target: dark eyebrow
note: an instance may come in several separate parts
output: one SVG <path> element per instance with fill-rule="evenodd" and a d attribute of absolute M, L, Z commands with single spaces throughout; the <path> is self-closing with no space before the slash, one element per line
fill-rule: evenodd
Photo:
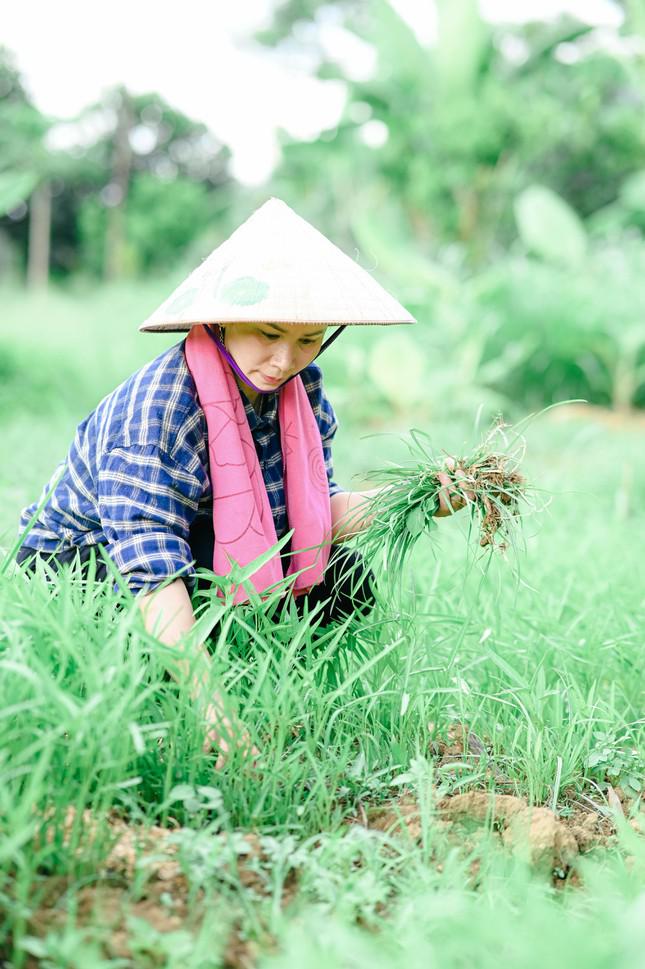
<path fill-rule="evenodd" d="M 267 322 L 263 324 L 264 326 L 271 327 L 279 332 L 283 334 L 289 331 L 283 328 L 276 324 Z M 307 333 L 306 336 L 316 337 L 324 333 L 324 330 L 319 330 L 311 333 Z"/>

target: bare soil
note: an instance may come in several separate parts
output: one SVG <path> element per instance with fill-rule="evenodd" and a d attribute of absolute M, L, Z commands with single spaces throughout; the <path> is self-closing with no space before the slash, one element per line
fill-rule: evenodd
<path fill-rule="evenodd" d="M 100 870 L 93 873 L 92 882 L 79 889 L 60 876 L 43 877 L 39 904 L 29 919 L 28 933 L 43 938 L 50 930 L 64 927 L 71 917 L 80 930 L 86 927 L 99 932 L 106 954 L 112 958 L 138 958 L 132 947 L 131 919 L 140 919 L 155 933 L 198 932 L 209 909 L 202 889 L 192 888 L 179 860 L 178 829 L 133 824 L 113 812 L 102 823 L 87 810 L 80 819 L 70 807 L 63 828 L 63 841 L 71 847 L 82 821 L 84 850 L 107 829 L 111 849 Z M 500 845 L 552 879 L 555 885 L 580 885 L 577 858 L 597 847 L 609 847 L 615 838 L 614 815 L 627 814 L 629 806 L 613 788 L 614 813 L 590 801 L 569 807 L 567 816 L 559 816 L 546 806 L 530 806 L 526 800 L 511 793 L 476 791 L 440 797 L 437 791 L 424 823 L 463 851 L 470 853 L 484 833 L 498 841 Z M 406 792 L 379 806 L 363 804 L 347 823 L 420 842 L 424 825 L 419 803 Z M 242 850 L 227 853 L 222 876 L 222 900 L 225 882 L 248 890 L 256 900 L 269 896 L 271 889 L 266 875 L 271 860 L 263 856 L 261 837 L 253 833 L 244 833 Z M 465 725 L 455 724 L 445 740 L 431 741 L 431 751 L 438 765 L 483 759 L 490 785 L 502 790 L 511 788 L 511 781 L 493 764 L 488 746 Z M 257 961 L 257 946 L 242 937 L 232 914 L 230 932 L 222 964 L 229 969 L 250 969 Z M 285 884 L 280 902 L 285 908 L 298 892 L 297 872 L 292 874 Z M 146 952 L 146 966 L 163 965 L 161 953 Z M 475 858 L 470 867 L 473 885 L 477 884 L 479 861 Z M 634 819 L 630 824 L 641 833 L 645 832 Z M 273 944 L 268 936 L 263 941 L 263 947 Z M 32 969 L 38 964 L 34 959 L 26 964 Z M 45 825 L 44 839 L 52 839 Z M 231 836 L 223 834 L 213 837 L 225 839 Z"/>
<path fill-rule="evenodd" d="M 192 889 L 178 859 L 178 843 L 172 838 L 182 829 L 132 824 L 112 812 L 106 819 L 112 847 L 100 871 L 95 872 L 92 883 L 78 889 L 66 878 L 55 876 L 43 879 L 40 903 L 29 919 L 27 933 L 42 938 L 50 931 L 63 928 L 71 920 L 81 930 L 91 927 L 93 937 L 99 936 L 107 958 L 135 959 L 142 956 L 141 943 L 133 951 L 132 920 L 142 920 L 155 933 L 163 935 L 182 930 L 197 934 L 209 912 L 204 891 Z M 267 883 L 260 875 L 257 862 L 262 859 L 260 838 L 251 832 L 242 836 L 245 852 L 227 852 L 232 862 L 222 876 L 234 884 L 238 883 L 257 897 L 267 895 Z M 239 927 L 231 917 L 231 926 L 222 959 L 223 969 L 250 969 L 257 961 L 256 944 L 241 937 Z M 82 814 L 85 850 L 99 835 L 99 823 L 89 810 Z M 145 952 L 145 966 L 165 965 L 163 954 L 153 948 Z M 64 839 L 71 839 L 76 820 L 74 808 L 69 808 L 64 825 Z M 295 885 L 287 879 L 281 903 L 286 906 L 295 894 Z M 31 956 L 26 963 L 28 969 L 35 969 L 39 962 Z M 265 947 L 274 941 L 267 936 Z M 215 838 L 227 839 L 226 834 Z"/>
<path fill-rule="evenodd" d="M 560 818 L 547 807 L 530 806 L 526 800 L 512 795 L 474 791 L 443 798 L 436 803 L 434 824 L 453 839 L 468 846 L 469 838 L 464 833 L 464 825 L 487 824 L 503 845 L 535 867 L 553 873 L 556 878 L 563 878 L 571 869 L 577 856 L 599 846 L 606 847 L 614 838 L 615 828 L 611 819 L 595 812 L 576 807 L 567 818 Z M 405 833 L 414 840 L 420 839 L 422 834 L 422 820 L 418 803 L 409 794 L 367 813 L 367 827 L 388 833 Z"/>

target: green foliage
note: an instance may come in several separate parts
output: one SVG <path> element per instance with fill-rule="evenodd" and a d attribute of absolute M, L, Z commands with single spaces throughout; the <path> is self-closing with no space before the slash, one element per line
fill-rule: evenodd
<path fill-rule="evenodd" d="M 17 68 L 14 55 L 6 46 L 0 44 L 0 98 L 5 103 L 28 103 L 29 99 L 21 78 L 20 72 Z"/>
<path fill-rule="evenodd" d="M 645 469 L 637 435 L 545 419 L 528 431 L 529 477 L 555 495 L 548 514 L 530 525 L 520 582 L 501 555 L 486 563 L 467 551 L 468 515 L 441 522 L 430 544 L 420 536 L 398 601 L 386 599 L 365 623 L 320 630 L 316 617 L 254 604 L 240 611 L 208 595 L 196 597 L 200 637 L 214 622 L 212 679 L 248 727 L 263 756 L 257 770 L 238 757 L 221 773 L 202 749 L 204 726 L 186 685 L 167 681 L 174 654 L 143 632 L 134 603 L 112 589 L 67 573 L 48 585 L 44 575 L 31 582 L 8 570 L 0 579 L 0 890 L 0 954 L 8 962 L 28 953 L 53 966 L 103 966 L 107 930 L 93 923 L 83 929 L 78 903 L 95 884 L 110 891 L 121 885 L 112 872 L 106 886 L 102 875 L 111 844 L 107 825 L 93 837 L 81 818 L 84 807 L 105 819 L 112 808 L 121 819 L 183 827 L 171 834 L 194 915 L 205 905 L 204 926 L 170 928 L 176 908 L 166 897 L 169 933 L 149 924 L 135 908 L 140 899 L 149 904 L 147 867 L 139 864 L 123 903 L 129 916 L 123 927 L 141 965 L 194 966 L 223 964 L 228 926 L 235 921 L 266 962 L 275 938 L 285 964 L 332 965 L 351 952 L 370 965 L 409 963 L 416 953 L 450 969 L 462 962 L 467 937 L 470 957 L 513 944 L 513 963 L 530 965 L 536 951 L 551 965 L 558 946 L 539 942 L 567 925 L 560 950 L 577 931 L 570 955 L 582 951 L 591 967 L 606 944 L 615 966 L 643 920 L 628 915 L 643 885 L 638 841 L 602 853 L 595 868 L 583 859 L 583 888 L 559 894 L 557 907 L 543 877 L 493 845 L 488 831 L 450 841 L 436 819 L 436 793 L 484 789 L 501 772 L 501 788 L 565 809 L 583 795 L 602 807 L 606 782 L 632 792 L 642 772 L 642 589 L 637 581 L 643 508 L 638 485 Z M 32 499 L 71 439 L 79 405 L 70 400 L 54 412 L 45 379 L 59 380 L 48 356 L 56 345 L 69 368 L 64 380 L 71 385 L 87 370 L 86 404 L 163 347 L 155 337 L 136 334 L 133 324 L 161 295 L 151 288 L 111 287 L 93 295 L 93 312 L 81 293 L 6 303 L 5 327 L 19 360 L 11 383 L 42 381 L 42 399 L 30 413 L 6 406 L 0 443 L 3 499 L 0 531 L 5 549 L 12 545 L 18 509 Z M 399 459 L 396 437 L 362 439 L 350 397 L 343 406 L 335 456 L 338 479 L 352 486 L 352 474 Z M 423 805 L 417 834 L 389 835 L 357 825 L 363 811 L 410 789 Z M 437 766 L 431 739 L 444 738 L 453 724 L 466 724 L 486 743 L 487 757 L 462 756 Z M 41 936 L 28 922 L 44 891 L 64 879 L 57 926 Z M 438 447 L 460 454 L 473 431 L 453 416 L 433 417 L 432 436 Z M 340 385 L 348 349 L 358 352 L 364 333 L 354 332 L 342 354 L 330 353 L 324 366 Z M 323 917 L 327 935 L 312 936 L 310 906 Z M 444 362 L 429 356 L 428 381 L 434 383 Z M 65 836 L 68 807 L 76 808 L 75 821 Z M 443 300 L 458 298 L 443 277 Z M 490 907 L 514 916 L 490 920 Z M 283 911 L 282 900 L 297 890 L 293 905 Z M 621 859 L 623 852 L 635 859 L 631 871 Z M 309 931 L 295 938 L 304 918 Z"/>
<path fill-rule="evenodd" d="M 35 186 L 36 182 L 36 175 L 30 172 L 6 171 L 0 173 L 0 215 L 5 215 L 28 197 Z"/>
<path fill-rule="evenodd" d="M 639 796 L 645 788 L 645 752 L 637 746 L 636 741 L 632 739 L 632 731 L 629 727 L 620 737 L 611 732 L 599 731 L 594 732 L 594 745 L 587 759 L 587 765 L 592 776 L 602 783 L 607 781 L 613 785 L 619 785 L 624 788 L 628 796 Z"/>
<path fill-rule="evenodd" d="M 352 198 L 352 223 L 376 220 L 371 198 L 379 195 L 402 213 L 411 246 L 418 254 L 436 254 L 449 243 L 459 243 L 472 266 L 489 264 L 516 236 L 512 200 L 536 182 L 554 192 L 584 219 L 616 201 L 624 181 L 640 169 L 645 143 L 645 130 L 639 120 L 645 95 L 645 76 L 633 69 L 631 55 L 593 46 L 592 27 L 565 17 L 554 23 L 535 22 L 519 27 L 484 24 L 473 2 L 439 4 L 438 37 L 434 46 L 425 48 L 388 2 L 373 3 L 367 8 L 351 3 L 336 3 L 338 21 L 377 49 L 378 61 L 374 78 L 355 80 L 334 59 L 333 51 L 315 45 L 317 15 L 310 4 L 287 4 L 281 7 L 272 31 L 262 37 L 273 44 L 305 48 L 321 60 L 321 76 L 343 76 L 348 88 L 348 104 L 341 126 L 310 146 L 287 143 L 274 185 L 298 187 L 308 199 L 325 196 L 339 207 Z M 387 139 L 381 147 L 368 147 L 362 140 L 365 125 L 377 121 L 386 125 Z M 324 186 L 307 176 L 307 160 L 311 171 L 326 170 Z M 633 39 L 629 20 L 623 29 L 628 46 Z M 339 214 L 336 225 L 342 239 L 343 214 Z M 342 162 L 351 155 L 354 165 Z"/>
<path fill-rule="evenodd" d="M 375 386 L 384 394 L 393 407 L 405 411 L 423 396 L 425 380 L 427 376 L 427 362 L 424 358 L 423 351 L 415 345 L 415 341 L 406 334 L 382 336 L 376 340 L 369 354 L 368 374 Z"/>
<path fill-rule="evenodd" d="M 171 181 L 162 180 L 149 173 L 143 172 L 134 176 L 125 212 L 126 258 L 127 275 L 134 276 L 154 269 L 173 268 L 177 255 L 192 241 L 196 234 L 204 231 L 212 222 L 214 214 L 214 198 L 204 184 L 179 177 Z M 84 269 L 98 275 L 102 272 L 105 256 L 105 241 L 108 210 L 97 196 L 89 196 L 82 202 L 79 212 L 79 233 L 83 251 Z"/>
<path fill-rule="evenodd" d="M 587 246 L 587 236 L 581 221 L 573 210 L 552 191 L 542 186 L 535 185 L 527 188 L 520 193 L 515 202 L 515 212 L 520 238 L 528 250 L 548 261 L 570 268 L 578 268 L 584 259 Z"/>
<path fill-rule="evenodd" d="M 2 168 L 14 172 L 23 172 L 27 169 L 35 172 L 42 177 L 45 172 L 48 156 L 43 143 L 43 139 L 49 127 L 47 120 L 29 103 L 6 101 L 0 103 L 0 148 L 2 152 Z"/>
<path fill-rule="evenodd" d="M 51 931 L 43 938 L 28 936 L 22 939 L 18 950 L 20 954 L 27 953 L 35 958 L 43 969 L 109 969 L 127 969 L 127 960 L 106 958 L 101 950 L 100 939 L 100 931 L 81 931 L 72 925 L 61 931 Z"/>
<path fill-rule="evenodd" d="M 167 268 L 184 249 L 221 215 L 221 203 L 215 201 L 215 190 L 229 181 L 225 166 L 229 154 L 203 125 L 178 112 L 156 94 L 132 96 L 117 87 L 64 125 L 67 138 L 74 137 L 77 143 L 71 151 L 50 150 L 46 138 L 59 132 L 55 122 L 42 116 L 25 98 L 4 99 L 0 108 L 0 152 L 5 170 L 0 188 L 0 216 L 26 197 L 36 183 L 48 180 L 52 188 L 51 267 L 61 276 L 80 270 L 102 276 L 106 265 L 106 229 L 111 205 L 124 205 L 127 234 L 119 260 L 127 276 Z M 116 138 L 126 145 L 126 199 L 114 198 Z M 28 241 L 20 220 L 4 222 L 5 230 L 24 253 Z M 126 124 L 125 142 L 118 126 Z"/>
<path fill-rule="evenodd" d="M 214 197 L 203 183 L 177 178 L 171 182 L 164 182 L 149 174 L 142 174 L 134 178 L 128 204 L 126 221 L 128 241 L 136 254 L 140 268 L 148 272 L 152 268 L 171 268 L 178 252 L 182 251 L 196 235 L 203 232 L 212 223 L 214 216 Z"/>
<path fill-rule="evenodd" d="M 437 5 L 438 17 L 438 39 L 435 57 L 437 86 L 439 94 L 448 97 L 449 101 L 472 96 L 477 89 L 479 76 L 485 68 L 485 63 L 489 55 L 491 40 L 490 30 L 480 16 L 477 0 L 439 0 Z M 450 110 L 450 102 L 442 110 Z"/>
<path fill-rule="evenodd" d="M 565 398 L 581 398 L 623 410 L 642 405 L 645 399 L 645 343 L 641 323 L 643 308 L 638 281 L 645 268 L 645 246 L 641 241 L 625 241 L 594 245 L 577 269 L 564 269 L 527 259 L 511 259 L 482 274 L 476 282 L 479 306 L 497 322 L 487 345 L 487 356 L 492 359 L 510 345 L 526 339 L 533 347 L 515 369 L 503 377 L 500 387 L 511 398 L 533 406 Z"/>
<path fill-rule="evenodd" d="M 548 189 L 534 185 L 517 199 L 518 227 L 524 244 L 484 269 L 475 272 L 449 250 L 437 260 L 421 253 L 411 240 L 412 226 L 393 202 L 368 189 L 356 197 L 366 200 L 366 210 L 356 212 L 351 223 L 364 261 L 371 260 L 380 279 L 402 296 L 403 301 L 419 321 L 419 326 L 378 338 L 364 359 L 352 347 L 345 364 L 352 380 L 363 379 L 365 396 L 379 392 L 393 407 L 434 416 L 447 410 L 471 414 L 481 405 L 487 418 L 500 411 L 512 418 L 514 404 L 537 409 L 562 399 L 581 399 L 626 411 L 645 403 L 645 344 L 643 339 L 640 277 L 645 270 L 645 243 L 636 237 L 590 233 L 571 209 Z M 378 208 L 380 219 L 370 218 L 367 212 Z"/>
<path fill-rule="evenodd" d="M 589 228 L 592 234 L 598 237 L 619 238 L 625 230 L 638 229 L 642 235 L 645 231 L 645 170 L 638 170 L 625 179 L 620 188 L 617 199 L 594 213 L 589 220 Z"/>

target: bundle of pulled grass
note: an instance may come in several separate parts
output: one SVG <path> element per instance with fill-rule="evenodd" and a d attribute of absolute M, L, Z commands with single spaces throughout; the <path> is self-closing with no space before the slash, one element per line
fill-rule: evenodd
<path fill-rule="evenodd" d="M 523 443 L 510 450 L 503 425 L 496 425 L 473 453 L 466 457 L 452 458 L 434 453 L 422 440 L 426 436 L 417 431 L 411 432 L 412 443 L 408 445 L 415 461 L 409 466 L 396 466 L 372 472 L 369 477 L 386 485 L 371 501 L 369 512 L 372 522 L 360 535 L 358 543 L 365 558 L 372 563 L 380 558 L 387 571 L 400 571 L 417 540 L 423 533 L 430 534 L 437 526 L 435 516 L 440 507 L 440 494 L 444 495 L 445 502 L 471 509 L 471 521 L 478 522 L 479 546 L 503 550 L 512 542 L 517 528 L 521 502 L 526 499 L 526 481 L 518 469 L 524 450 Z M 495 450 L 492 446 L 494 437 L 503 437 L 506 450 Z M 451 485 L 446 489 L 439 475 L 449 475 Z"/>

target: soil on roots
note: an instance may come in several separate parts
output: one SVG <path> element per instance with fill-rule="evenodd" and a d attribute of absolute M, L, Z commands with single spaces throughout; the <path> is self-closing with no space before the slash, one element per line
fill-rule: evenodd
<path fill-rule="evenodd" d="M 506 455 L 493 453 L 470 462 L 458 461 L 455 469 L 463 474 L 463 478 L 457 478 L 460 489 L 470 495 L 480 514 L 480 545 L 484 547 L 495 544 L 500 548 L 505 548 L 505 542 L 497 540 L 497 534 L 504 531 L 508 514 L 518 514 L 518 500 L 526 484 L 524 477 L 516 470 L 509 468 L 510 458 Z"/>

